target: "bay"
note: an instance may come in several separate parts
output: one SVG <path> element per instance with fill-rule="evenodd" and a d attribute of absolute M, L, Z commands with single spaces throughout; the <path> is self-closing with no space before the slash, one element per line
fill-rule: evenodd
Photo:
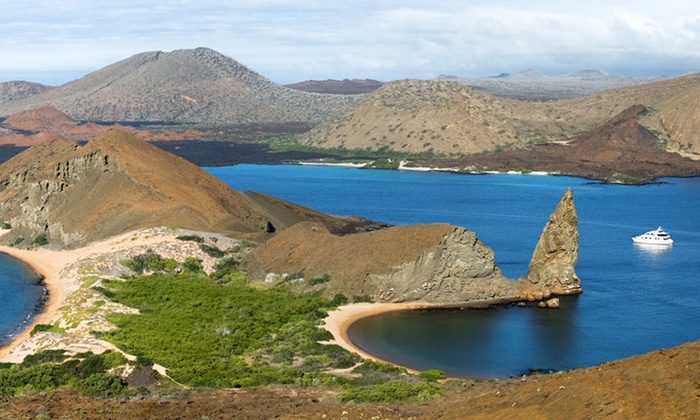
<path fill-rule="evenodd" d="M 42 308 L 45 298 L 45 289 L 40 282 L 40 278 L 27 264 L 4 253 L 0 253 L 0 345 L 7 343 L 12 337 L 27 327 Z"/>
<path fill-rule="evenodd" d="M 531 369 L 558 370 L 591 365 L 700 339 L 700 302 L 695 291 L 700 280 L 700 218 L 696 217 L 700 202 L 700 178 L 668 178 L 655 185 L 631 186 L 598 183 L 571 177 L 524 175 L 461 175 L 437 172 L 362 170 L 344 167 L 242 165 L 205 169 L 237 189 L 259 191 L 329 213 L 357 215 L 394 224 L 448 222 L 475 231 L 478 237 L 494 250 L 496 261 L 506 276 L 515 278 L 525 273 L 540 232 L 567 186 L 572 188 L 579 218 L 579 258 L 576 270 L 585 292 L 580 296 L 563 298 L 561 310 L 508 307 L 485 310 L 400 312 L 365 319 L 350 327 L 350 338 L 363 349 L 386 360 L 420 370 L 436 368 L 458 377 L 504 377 L 523 373 Z M 676 242 L 669 248 L 650 248 L 633 244 L 630 237 L 661 226 L 670 232 Z"/>

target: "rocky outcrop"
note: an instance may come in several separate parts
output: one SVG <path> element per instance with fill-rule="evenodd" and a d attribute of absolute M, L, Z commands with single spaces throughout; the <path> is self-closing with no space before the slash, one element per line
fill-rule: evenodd
<path fill-rule="evenodd" d="M 564 194 L 546 224 L 535 248 L 528 270 L 528 274 L 524 282 L 524 294 L 537 300 L 554 295 L 564 295 L 581 293 L 580 281 L 574 270 L 578 254 L 578 240 L 577 215 L 573 199 L 573 193 L 570 187 Z"/>
<path fill-rule="evenodd" d="M 339 292 L 349 296 L 369 296 L 373 301 L 390 302 L 420 301 L 444 305 L 452 305 L 496 299 L 512 299 L 518 294 L 519 282 L 504 277 L 495 262 L 493 251 L 477 238 L 476 234 L 461 227 L 440 223 L 425 225 L 402 225 L 371 232 L 340 236 L 334 235 L 316 224 L 301 223 L 264 242 L 250 257 L 247 266 L 258 279 L 274 273 L 281 277 L 285 273 L 302 273 L 305 280 L 327 275 L 331 281 L 315 287 L 330 297 Z M 305 281 L 299 281 L 300 287 L 305 288 Z"/>
<path fill-rule="evenodd" d="M 397 267 L 390 273 L 382 275 L 370 275 L 367 282 L 379 288 L 378 295 L 379 300 L 393 302 L 420 301 L 450 305 L 468 302 L 486 301 L 495 299 L 510 298 L 516 294 L 518 286 L 516 281 L 504 277 L 495 262 L 493 251 L 477 238 L 477 234 L 460 227 L 454 227 L 452 231 L 443 236 L 439 242 L 428 249 L 415 260 L 407 262 Z"/>
<path fill-rule="evenodd" d="M 495 262 L 493 251 L 477 238 L 476 233 L 448 224 L 411 225 L 397 226 L 371 232 L 339 236 L 316 224 L 300 223 L 261 244 L 248 258 L 247 267 L 256 279 L 283 280 L 292 272 L 293 285 L 303 290 L 319 292 L 331 297 L 339 292 L 349 297 L 362 296 L 378 302 L 420 302 L 448 306 L 457 306 L 482 302 L 528 300 L 541 302 L 543 307 L 556 308 L 560 302 L 550 296 L 581 293 L 580 282 L 574 271 L 578 248 L 577 217 L 570 188 L 564 195 L 551 215 L 533 255 L 528 275 L 517 280 L 504 277 Z M 323 284 L 306 280 L 325 278 Z"/>

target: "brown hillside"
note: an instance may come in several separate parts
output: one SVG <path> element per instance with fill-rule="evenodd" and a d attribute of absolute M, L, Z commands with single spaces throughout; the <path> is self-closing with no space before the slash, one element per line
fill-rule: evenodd
<path fill-rule="evenodd" d="M 700 100 L 700 75 L 687 76 L 698 82 L 680 93 L 660 102 L 653 104 L 653 111 L 641 118 L 641 123 L 651 129 L 667 142 L 667 146 L 670 150 L 700 154 Z"/>
<path fill-rule="evenodd" d="M 0 165 L 0 220 L 9 221 L 13 231 L 3 237 L 3 241 L 12 242 L 20 238 L 29 238 L 20 243 L 26 245 L 31 239 L 43 233 L 57 246 L 76 246 L 142 227 L 159 226 L 172 226 L 230 234 L 264 235 L 273 228 L 279 230 L 303 220 L 315 220 L 335 231 L 344 231 L 349 221 L 271 198 L 261 199 L 259 195 L 238 192 L 196 166 L 136 138 L 111 129 L 83 146 L 67 140 L 56 140 L 33 147 Z"/>
<path fill-rule="evenodd" d="M 512 100 L 487 94 L 451 81 L 419 81 L 411 80 L 391 82 L 365 97 L 338 119 L 319 126 L 301 140 L 306 144 L 326 148 L 366 149 L 387 149 L 402 152 L 432 152 L 449 156 L 474 154 L 512 146 L 541 143 L 570 137 L 593 130 L 603 124 L 613 116 L 636 104 L 641 104 L 651 109 L 651 114 L 642 121 L 653 128 L 652 120 L 674 121 L 672 128 L 658 131 L 666 134 L 669 146 L 682 143 L 688 151 L 700 152 L 700 143 L 687 147 L 699 110 L 694 98 L 700 88 L 700 73 L 636 86 L 605 91 L 577 99 L 541 102 Z M 686 109 L 685 113 L 675 113 L 675 109 Z"/>
<path fill-rule="evenodd" d="M 630 175 L 645 181 L 664 176 L 685 176 L 700 175 L 700 161 L 683 157 L 676 153 L 666 151 L 660 144 L 658 137 L 638 123 L 638 117 L 646 112 L 646 108 L 641 105 L 636 105 L 625 110 L 597 129 L 589 133 L 573 138 L 562 144 L 552 144 L 529 146 L 522 149 L 505 151 L 450 160 L 437 159 L 429 162 L 441 166 L 450 166 L 471 171 L 488 170 L 510 170 L 522 168 L 538 171 L 542 171 L 581 176 L 597 179 L 614 179 L 616 174 Z"/>
<path fill-rule="evenodd" d="M 356 100 L 347 95 L 325 95 L 303 92 L 282 87 L 272 82 L 232 59 L 206 47 L 187 50 L 177 50 L 167 53 L 158 51 L 141 53 L 91 73 L 79 79 L 44 92 L 11 102 L 0 102 L 0 115 L 8 115 L 24 110 L 50 105 L 78 120 L 107 121 L 157 121 L 250 123 L 255 122 L 318 122 L 341 112 Z"/>
<path fill-rule="evenodd" d="M 76 121 L 67 115 L 50 106 L 46 106 L 38 108 L 20 112 L 12 115 L 3 121 L 3 125 L 9 128 L 20 130 L 35 131 L 44 131 L 58 128 L 64 126 L 70 127 L 76 125 Z"/>
<path fill-rule="evenodd" d="M 153 133 L 145 130 L 141 130 L 134 127 L 117 123 L 110 125 L 98 124 L 94 122 L 79 124 L 73 119 L 64 113 L 51 106 L 46 106 L 26 111 L 22 111 L 12 115 L 0 124 L 3 129 L 7 129 L 0 137 L 0 144 L 13 144 L 19 146 L 35 145 L 60 136 L 69 139 L 83 141 L 90 139 L 113 128 L 127 133 L 144 140 L 153 141 L 183 140 L 202 136 L 202 132 L 192 129 L 187 129 L 179 132 L 171 129 L 166 129 L 158 133 Z M 26 131 L 31 134 L 23 133 Z"/>

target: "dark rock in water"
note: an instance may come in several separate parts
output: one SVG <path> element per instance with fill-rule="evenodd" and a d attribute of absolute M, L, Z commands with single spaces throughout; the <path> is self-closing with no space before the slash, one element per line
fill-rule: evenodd
<path fill-rule="evenodd" d="M 528 270 L 526 290 L 526 294 L 542 293 L 544 298 L 551 295 L 564 295 L 581 293 L 580 281 L 574 270 L 577 259 L 578 247 L 577 215 L 574 203 L 572 190 L 569 188 L 564 194 L 545 226 L 534 251 Z"/>

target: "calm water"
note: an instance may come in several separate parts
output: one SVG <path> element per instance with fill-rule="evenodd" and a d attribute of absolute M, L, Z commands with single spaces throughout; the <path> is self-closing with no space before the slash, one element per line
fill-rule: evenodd
<path fill-rule="evenodd" d="M 0 253 L 0 345 L 8 341 L 10 337 L 25 328 L 43 304 L 45 291 L 40 282 L 40 278 L 24 263 L 6 254 Z"/>
<path fill-rule="evenodd" d="M 700 339 L 700 298 L 697 293 L 700 277 L 700 179 L 663 179 L 663 184 L 643 186 L 604 185 L 577 178 L 512 175 L 488 175 L 470 176 L 438 173 L 368 170 L 334 167 L 241 165 L 206 169 L 237 189 L 261 191 L 329 213 L 357 215 L 394 224 L 448 222 L 476 231 L 479 238 L 494 250 L 496 260 L 506 276 L 515 277 L 524 274 L 541 230 L 565 189 L 572 186 L 579 219 L 579 259 L 576 269 L 585 294 L 563 299 L 560 311 L 511 307 L 483 310 L 402 312 L 366 319 L 354 325 L 349 332 L 355 344 L 387 360 L 421 370 L 435 367 L 457 377 L 505 377 L 536 369 L 561 369 L 586 366 Z M 660 226 L 670 232 L 676 243 L 668 249 L 650 249 L 634 245 L 629 237 Z"/>

